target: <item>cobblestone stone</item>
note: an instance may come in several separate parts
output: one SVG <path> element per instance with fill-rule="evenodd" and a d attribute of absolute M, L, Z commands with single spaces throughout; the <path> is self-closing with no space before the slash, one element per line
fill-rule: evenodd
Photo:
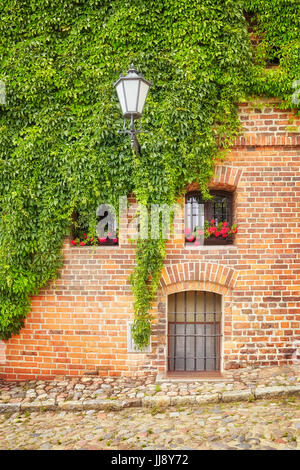
<path fill-rule="evenodd" d="M 42 406 L 48 403 L 66 404 L 66 409 L 76 409 L 76 402 L 80 408 L 80 403 L 90 400 L 120 400 L 120 402 L 135 403 L 135 405 L 151 403 L 157 401 L 157 405 L 177 402 L 182 404 L 196 401 L 198 403 L 239 400 L 248 400 L 254 398 L 264 398 L 273 397 L 275 393 L 282 396 L 296 394 L 300 384 L 300 364 L 291 366 L 251 368 L 247 368 L 225 371 L 221 380 L 201 380 L 185 381 L 181 380 L 171 381 L 172 380 L 154 382 L 154 378 L 148 377 L 135 380 L 127 377 L 118 378 L 92 377 L 84 377 L 59 379 L 48 382 L 39 380 L 23 382 L 5 382 L 0 380 L 0 411 L 4 409 L 4 404 L 8 403 L 21 405 L 42 402 Z"/>

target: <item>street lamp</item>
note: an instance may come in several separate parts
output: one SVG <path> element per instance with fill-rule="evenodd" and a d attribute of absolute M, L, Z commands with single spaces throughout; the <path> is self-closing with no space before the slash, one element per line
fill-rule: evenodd
<path fill-rule="evenodd" d="M 144 132 L 141 127 L 135 130 L 134 121 L 142 117 L 143 110 L 149 89 L 152 83 L 144 78 L 137 72 L 132 64 L 125 77 L 121 75 L 117 82 L 113 85 L 115 86 L 123 114 L 124 122 L 123 130 L 118 132 L 126 133 L 130 135 L 131 141 L 131 145 L 135 150 L 138 155 L 140 152 L 140 145 L 137 138 L 137 133 Z M 126 119 L 131 121 L 129 129 L 126 128 Z"/>

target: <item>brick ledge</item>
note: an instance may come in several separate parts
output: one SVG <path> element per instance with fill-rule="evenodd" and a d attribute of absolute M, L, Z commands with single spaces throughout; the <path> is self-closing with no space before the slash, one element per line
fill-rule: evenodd
<path fill-rule="evenodd" d="M 257 134 L 259 135 L 251 135 L 241 136 L 237 138 L 232 148 L 238 147 L 251 146 L 300 146 L 300 135 L 298 134 L 294 136 L 276 136 L 272 135 L 268 136 Z"/>

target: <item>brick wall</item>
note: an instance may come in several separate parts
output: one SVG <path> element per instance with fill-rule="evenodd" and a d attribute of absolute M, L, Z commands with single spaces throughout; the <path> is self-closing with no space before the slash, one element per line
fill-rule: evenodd
<path fill-rule="evenodd" d="M 153 308 L 154 320 L 151 353 L 127 353 L 127 321 L 133 319 L 133 298 L 128 280 L 135 261 L 134 246 L 128 242 L 124 220 L 121 221 L 120 247 L 73 247 L 67 239 L 64 244 L 65 263 L 60 279 L 32 299 L 32 310 L 21 333 L 6 342 L 5 361 L 0 359 L 0 375 L 8 379 L 51 378 L 60 375 L 72 376 L 87 374 L 112 375 L 163 375 L 166 370 L 167 340 L 167 297 L 170 293 L 196 289 L 216 292 L 223 295 L 223 368 L 226 369 L 258 364 L 263 365 L 291 363 L 296 341 L 300 339 L 299 280 L 299 235 L 300 151 L 299 117 L 293 120 L 293 132 L 285 128 L 291 123 L 293 114 L 275 109 L 270 102 L 264 102 L 260 108 L 245 103 L 240 106 L 240 117 L 245 131 L 223 162 L 216 167 L 215 177 L 211 184 L 212 188 L 226 189 L 234 192 L 235 221 L 239 228 L 234 245 L 185 248 L 183 235 L 169 241 L 167 245 L 167 256 L 156 303 Z M 183 210 L 177 217 L 176 223 L 183 228 Z"/>

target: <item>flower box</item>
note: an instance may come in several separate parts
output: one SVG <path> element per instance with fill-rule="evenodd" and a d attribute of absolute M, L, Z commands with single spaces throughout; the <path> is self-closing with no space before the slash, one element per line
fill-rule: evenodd
<path fill-rule="evenodd" d="M 118 245 L 118 239 L 117 237 L 112 239 L 107 237 L 102 238 L 92 237 L 90 238 L 86 236 L 86 234 L 83 235 L 85 236 L 71 240 L 71 244 L 74 246 L 113 246 Z"/>
<path fill-rule="evenodd" d="M 222 221 L 218 223 L 213 219 L 210 221 L 205 220 L 204 225 L 204 229 L 197 227 L 192 231 L 189 227 L 185 228 L 185 239 L 186 245 L 205 246 L 226 245 L 233 244 L 234 235 L 237 231 L 237 227 L 235 223 L 231 226 L 227 221 Z"/>
<path fill-rule="evenodd" d="M 107 239 L 103 242 L 99 241 L 100 245 L 110 246 L 117 245 L 118 243 L 118 239 L 113 239 L 105 238 Z"/>
<path fill-rule="evenodd" d="M 233 244 L 233 238 L 213 237 L 211 237 L 204 240 L 204 246 L 210 245 L 208 246 L 215 245 L 224 245 Z"/>

